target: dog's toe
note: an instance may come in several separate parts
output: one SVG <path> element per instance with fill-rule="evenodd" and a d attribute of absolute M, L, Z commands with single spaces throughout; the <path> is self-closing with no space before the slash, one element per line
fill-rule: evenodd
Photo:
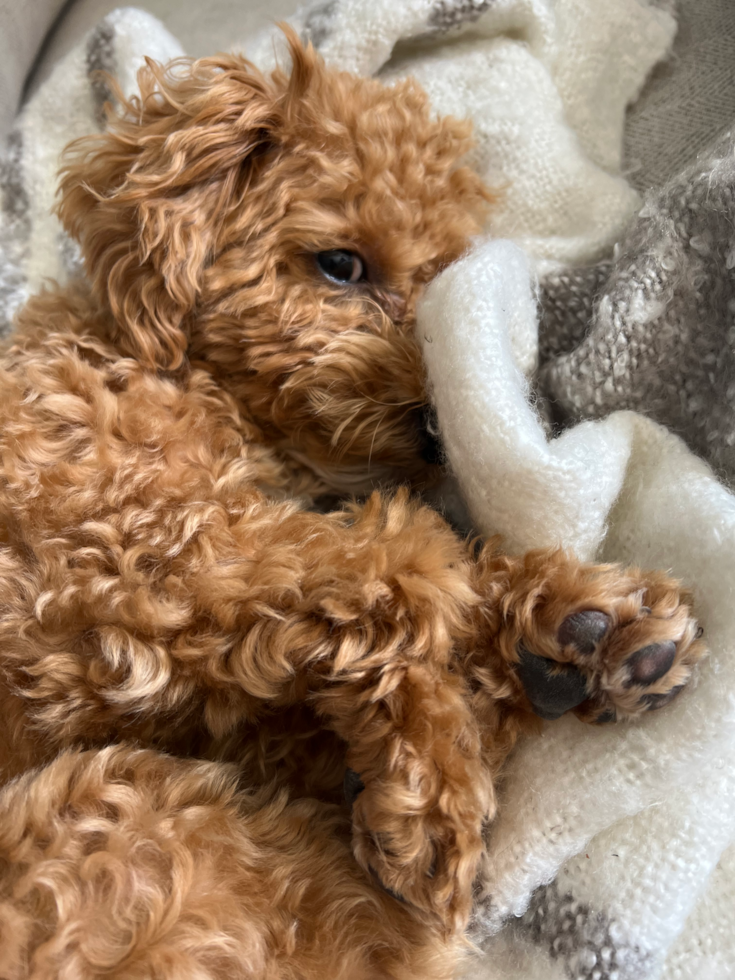
<path fill-rule="evenodd" d="M 669 641 L 651 644 L 633 653 L 628 659 L 629 678 L 625 684 L 629 687 L 635 684 L 650 685 L 662 678 L 672 668 L 676 655 L 677 647 L 675 641 Z"/>
<path fill-rule="evenodd" d="M 614 722 L 617 720 L 617 714 L 615 710 L 611 708 L 609 708 L 600 713 L 594 720 L 594 724 L 606 724 Z"/>
<path fill-rule="evenodd" d="M 646 705 L 646 710 L 651 711 L 664 707 L 673 701 L 681 692 L 686 686 L 686 684 L 681 684 L 664 693 L 652 693 L 644 695 L 641 702 Z"/>
<path fill-rule="evenodd" d="M 570 645 L 574 647 L 579 654 L 591 655 L 609 631 L 611 626 L 611 620 L 609 616 L 600 610 L 591 609 L 582 611 L 569 616 L 564 620 L 558 631 L 557 637 L 559 644 L 563 647 Z"/>
<path fill-rule="evenodd" d="M 572 665 L 560 664 L 536 655 L 521 646 L 519 653 L 518 675 L 535 713 L 544 719 L 553 720 L 582 703 L 588 696 L 586 679 L 582 672 Z"/>

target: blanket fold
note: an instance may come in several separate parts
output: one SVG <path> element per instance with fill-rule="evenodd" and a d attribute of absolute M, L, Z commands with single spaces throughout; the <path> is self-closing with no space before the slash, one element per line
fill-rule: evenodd
<path fill-rule="evenodd" d="M 500 812 L 490 829 L 474 933 L 488 942 L 488 977 L 499 942 L 517 949 L 536 944 L 572 977 L 632 980 L 660 976 L 668 946 L 674 941 L 723 852 L 735 841 L 735 613 L 735 499 L 675 435 L 635 412 L 616 412 L 602 421 L 579 424 L 549 443 L 542 423 L 525 399 L 526 385 L 508 340 L 515 319 L 536 316 L 527 261 L 511 243 L 490 241 L 443 273 L 430 287 L 419 311 L 419 324 L 439 418 L 450 459 L 477 527 L 487 533 L 503 532 L 517 550 L 558 542 L 585 555 L 650 567 L 670 568 L 694 589 L 712 653 L 695 690 L 688 690 L 675 706 L 636 725 L 591 730 L 570 717 L 547 726 L 545 737 L 528 741 L 517 752 L 506 778 Z M 526 962 L 524 980 L 548 976 L 542 959 L 538 970 Z M 568 906 L 580 908 L 571 919 Z"/>

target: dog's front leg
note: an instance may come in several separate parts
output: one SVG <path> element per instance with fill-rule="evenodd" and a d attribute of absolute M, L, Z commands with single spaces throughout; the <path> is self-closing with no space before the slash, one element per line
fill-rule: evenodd
<path fill-rule="evenodd" d="M 355 852 L 360 863 L 396 896 L 439 917 L 449 930 L 463 926 L 470 908 L 471 888 L 481 850 L 481 826 L 492 805 L 492 786 L 481 759 L 479 735 L 468 702 L 463 676 L 456 669 L 456 649 L 467 642 L 479 598 L 472 585 L 473 567 L 465 545 L 433 510 L 416 505 L 401 493 L 390 500 L 375 494 L 365 506 L 346 514 L 318 515 L 296 510 L 250 528 L 246 540 L 249 559 L 241 596 L 230 588 L 226 598 L 211 573 L 201 585 L 210 592 L 216 618 L 235 618 L 243 639 L 227 660 L 234 679 L 252 697 L 284 703 L 309 698 L 326 723 L 347 743 L 347 765 L 357 774 L 352 777 Z"/>
<path fill-rule="evenodd" d="M 532 714 L 551 721 L 571 711 L 584 722 L 599 723 L 632 718 L 667 705 L 684 689 L 705 649 L 693 611 L 693 598 L 687 589 L 664 572 L 585 563 L 560 550 L 533 551 L 521 556 L 505 556 L 489 546 L 478 556 L 476 589 L 490 599 L 477 610 L 482 622 L 474 635 L 481 641 L 464 664 L 474 696 L 474 714 L 482 721 L 502 707 L 503 716 L 520 724 Z"/>

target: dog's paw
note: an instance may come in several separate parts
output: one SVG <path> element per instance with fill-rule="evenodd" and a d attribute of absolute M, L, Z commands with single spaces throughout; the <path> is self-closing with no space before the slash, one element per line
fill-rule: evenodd
<path fill-rule="evenodd" d="M 345 799 L 352 809 L 354 850 L 358 860 L 379 886 L 398 901 L 426 913 L 448 933 L 455 933 L 465 928 L 471 905 L 472 887 L 482 847 L 481 828 L 486 807 L 475 787 L 471 787 L 464 793 L 455 786 L 450 789 L 445 787 L 447 799 L 424 802 L 417 806 L 417 796 L 401 781 L 382 778 L 365 785 L 358 773 L 348 770 L 344 782 Z"/>
<path fill-rule="evenodd" d="M 621 572 L 617 589 L 611 571 L 604 589 L 596 579 L 589 607 L 578 585 L 572 603 L 564 609 L 557 600 L 554 621 L 541 614 L 542 627 L 535 621 L 530 638 L 523 637 L 518 644 L 516 674 L 535 713 L 544 719 L 554 719 L 571 710 L 585 722 L 602 723 L 628 718 L 665 706 L 678 695 L 690 678 L 694 666 L 704 653 L 701 632 L 692 616 L 689 596 L 672 580 L 660 573 L 633 574 Z"/>

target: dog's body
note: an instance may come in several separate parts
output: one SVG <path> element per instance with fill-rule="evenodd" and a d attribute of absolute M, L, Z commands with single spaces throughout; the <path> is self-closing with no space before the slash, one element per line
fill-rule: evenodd
<path fill-rule="evenodd" d="M 4 779 L 20 776 L 0 800 L 0 976 L 13 977 L 419 978 L 451 976 L 481 847 L 481 824 L 494 813 L 493 779 L 518 734 L 573 707 L 584 721 L 631 716 L 672 699 L 701 653 L 686 596 L 665 575 L 583 565 L 558 552 L 511 558 L 460 539 L 439 515 L 401 490 L 324 514 L 308 509 L 320 494 L 366 490 L 377 478 L 423 486 L 436 476 L 420 423 L 427 399 L 413 319 L 420 288 L 467 247 L 489 198 L 474 174 L 456 164 L 468 144 L 464 124 L 431 120 L 425 97 L 410 85 L 392 89 L 328 71 L 292 39 L 293 72 L 267 81 L 236 57 L 165 73 L 152 65 L 142 75 L 143 94 L 104 135 L 77 148 L 63 178 L 60 214 L 82 246 L 90 282 L 37 296 L 20 315 L 15 345 L 0 364 L 0 692 L 0 764 Z M 351 816 L 339 801 L 345 768 L 353 769 Z"/>

